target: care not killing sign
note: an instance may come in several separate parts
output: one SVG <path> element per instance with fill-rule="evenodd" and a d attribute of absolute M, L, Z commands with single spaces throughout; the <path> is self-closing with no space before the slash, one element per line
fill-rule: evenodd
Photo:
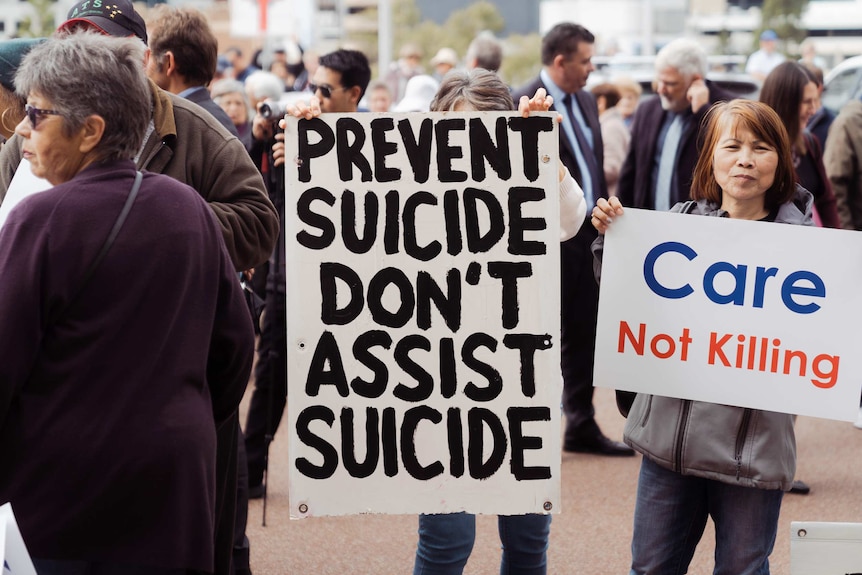
<path fill-rule="evenodd" d="M 288 319 L 288 405 L 291 514 L 296 517 L 366 513 L 435 513 L 457 511 L 513 514 L 558 512 L 560 499 L 559 248 L 558 134 L 552 113 L 522 118 L 512 113 L 441 113 L 437 114 L 327 114 L 312 120 L 289 119 L 286 130 L 287 184 L 286 234 Z"/>

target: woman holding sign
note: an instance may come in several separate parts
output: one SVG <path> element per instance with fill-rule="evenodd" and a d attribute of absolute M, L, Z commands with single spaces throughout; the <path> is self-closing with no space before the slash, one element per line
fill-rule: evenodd
<path fill-rule="evenodd" d="M 466 513 L 419 515 L 419 538 L 413 573 L 417 575 L 457 575 L 462 573 L 472 550 L 475 538 L 475 515 Z M 547 553 L 551 516 L 539 514 L 499 516 L 498 527 L 503 550 L 500 572 L 512 575 L 542 575 L 547 572 Z M 497 74 L 479 68 L 466 72 L 451 72 L 446 75 L 435 98 L 431 104 L 431 111 L 504 111 L 513 109 L 513 102 L 508 88 Z M 582 226 L 586 210 L 583 193 L 561 161 L 559 167 L 560 195 L 560 242 L 572 238 Z M 518 106 L 519 111 L 525 118 L 532 111 L 548 111 L 554 100 L 541 87 L 532 99 L 523 96 Z"/>
<path fill-rule="evenodd" d="M 796 455 L 793 415 L 673 398 L 638 394 L 628 416 L 623 439 L 643 456 L 636 501 L 631 574 L 685 574 L 709 517 L 713 519 L 716 534 L 715 573 L 768 575 L 768 559 L 774 544 L 783 491 L 790 490 L 795 471 Z M 715 105 L 708 113 L 704 147 L 695 169 L 691 192 L 692 200 L 675 205 L 671 212 L 812 226 L 813 196 L 795 183 L 790 140 L 780 117 L 765 103 L 735 100 Z M 592 224 L 602 235 L 624 211 L 617 198 L 599 200 L 592 214 Z M 600 235 L 593 245 L 599 277 L 604 236 Z"/>

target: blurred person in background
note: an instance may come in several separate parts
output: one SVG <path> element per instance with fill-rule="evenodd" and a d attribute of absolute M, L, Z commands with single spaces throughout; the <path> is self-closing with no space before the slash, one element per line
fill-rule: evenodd
<path fill-rule="evenodd" d="M 430 64 L 434 69 L 433 78 L 439 83 L 448 72 L 454 69 L 458 66 L 459 61 L 457 53 L 452 48 L 444 47 L 439 49 L 435 56 L 431 59 Z"/>
<path fill-rule="evenodd" d="M 240 139 L 248 151 L 250 150 L 252 141 L 251 124 L 252 111 L 244 85 L 237 80 L 226 78 L 212 83 L 211 92 L 212 98 L 224 111 L 230 120 Z"/>
<path fill-rule="evenodd" d="M 286 402 L 287 384 L 286 299 L 286 267 L 283 228 L 277 246 L 269 260 L 266 287 L 266 306 L 257 353 L 258 360 L 254 370 L 254 389 L 250 399 L 245 429 L 245 436 L 248 459 L 250 492 L 251 498 L 264 497 L 266 489 L 267 452 L 281 422 Z M 317 113 L 326 112 L 355 113 L 370 81 L 371 71 L 367 57 L 360 51 L 340 49 L 322 56 L 312 78 L 308 102 L 300 99 L 287 107 L 288 113 L 311 118 L 313 108 Z M 259 112 L 253 119 L 253 133 L 256 141 L 274 142 L 267 157 L 272 167 L 269 173 L 278 174 L 280 179 L 270 179 L 270 193 L 283 221 L 285 210 L 283 126 L 278 125 L 279 118 L 263 118 Z"/>
<path fill-rule="evenodd" d="M 0 135 L 2 139 L 0 145 L 11 137 L 15 133 L 15 128 L 25 115 L 24 108 L 26 101 L 15 92 L 14 77 L 24 56 L 35 46 L 43 42 L 43 38 L 36 39 L 14 39 L 0 41 Z"/>
<path fill-rule="evenodd" d="M 502 64 L 503 54 L 502 43 L 489 31 L 481 32 L 473 39 L 468 47 L 465 58 L 465 63 L 468 70 L 479 68 L 485 69 L 494 72 L 498 72 Z"/>
<path fill-rule="evenodd" d="M 384 81 L 388 84 L 393 95 L 393 99 L 395 103 L 399 102 L 404 96 L 407 82 L 414 76 L 425 73 L 421 64 L 423 53 L 421 49 L 418 45 L 411 43 L 405 43 L 399 51 L 399 57 L 397 61 L 392 63 L 389 69 L 383 77 Z"/>
<path fill-rule="evenodd" d="M 823 153 L 819 142 L 806 128 L 809 119 L 814 115 L 819 98 L 816 80 L 811 72 L 805 67 L 797 62 L 787 61 L 776 67 L 766 78 L 760 92 L 760 101 L 770 106 L 781 118 L 791 138 L 793 164 L 799 183 L 814 196 L 816 214 L 824 227 L 836 228 L 840 226 L 835 197 L 823 161 Z"/>
<path fill-rule="evenodd" d="M 425 75 L 418 75 L 411 78 L 408 82 L 405 91 L 404 97 L 391 108 L 391 112 L 428 112 L 431 101 L 433 100 L 439 86 L 439 82 L 431 76 Z"/>
<path fill-rule="evenodd" d="M 214 78 L 217 62 L 217 41 L 204 15 L 196 9 L 188 7 L 180 8 L 171 7 L 165 4 L 159 4 L 149 11 L 147 23 L 149 52 L 146 58 L 146 70 L 149 77 L 161 88 L 195 103 L 209 112 L 232 134 L 238 135 L 233 123 L 224 111 L 211 97 L 208 87 Z"/>
<path fill-rule="evenodd" d="M 388 85 L 381 80 L 375 80 L 369 84 L 366 93 L 366 97 L 368 104 L 368 110 L 371 112 L 388 112 L 392 105 L 392 95 Z"/>
<path fill-rule="evenodd" d="M 634 114 L 642 95 L 643 90 L 639 83 L 628 77 L 620 77 L 613 80 L 612 82 L 620 92 L 620 100 L 616 106 L 626 127 L 630 129 Z"/>
<path fill-rule="evenodd" d="M 698 159 L 698 143 L 702 134 L 704 116 L 715 102 L 732 100 L 733 96 L 705 78 L 708 67 L 708 56 L 700 43 L 692 39 L 680 38 L 665 45 L 658 53 L 655 60 L 656 94 L 644 99 L 637 108 L 631 128 L 632 134 L 630 148 L 620 176 L 618 194 L 622 204 L 628 207 L 666 211 L 679 202 L 688 199 L 695 165 Z"/>
<path fill-rule="evenodd" d="M 763 81 L 774 68 L 786 60 L 785 56 L 776 50 L 778 37 L 775 31 L 769 29 L 762 32 L 759 39 L 760 48 L 749 56 L 745 70 L 751 76 L 758 80 Z"/>
<path fill-rule="evenodd" d="M 608 187 L 608 196 L 617 196 L 617 185 L 622 165 L 627 155 L 631 134 L 629 130 L 625 125 L 617 107 L 620 100 L 620 92 L 613 83 L 604 83 L 593 86 L 590 91 L 596 98 L 604 147 L 604 172 Z"/>
<path fill-rule="evenodd" d="M 235 46 L 230 46 L 224 53 L 232 71 L 231 73 L 234 78 L 244 83 L 248 76 L 254 72 L 260 69 L 253 65 L 245 56 L 240 48 Z"/>
<path fill-rule="evenodd" d="M 824 88 L 824 78 L 823 69 L 815 65 L 805 62 L 799 62 L 810 71 L 817 85 L 817 95 L 816 110 L 807 123 L 807 128 L 817 139 L 822 149 L 825 150 L 829 129 L 835 118 L 835 114 L 822 105 L 822 96 Z"/>

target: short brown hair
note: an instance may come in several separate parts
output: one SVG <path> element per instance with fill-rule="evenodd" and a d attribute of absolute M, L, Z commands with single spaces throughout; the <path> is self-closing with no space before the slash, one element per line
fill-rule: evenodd
<path fill-rule="evenodd" d="M 794 196 L 796 180 L 788 134 L 780 117 L 769 105 L 754 101 L 738 99 L 715 104 L 707 113 L 704 119 L 704 145 L 695 168 L 691 188 L 691 199 L 696 200 L 704 199 L 720 205 L 722 200 L 722 191 L 715 179 L 713 161 L 714 155 L 723 131 L 729 125 L 734 129 L 744 128 L 749 130 L 758 138 L 775 148 L 778 155 L 778 163 L 773 184 L 766 193 L 764 203 L 766 209 L 771 210 L 788 201 Z"/>
<path fill-rule="evenodd" d="M 150 11 L 147 24 L 151 57 L 155 57 L 161 66 L 160 61 L 168 51 L 173 54 L 178 73 L 189 82 L 196 85 L 205 86 L 211 82 L 215 74 L 217 61 L 218 43 L 204 15 L 194 8 L 176 8 L 160 3 Z"/>
<path fill-rule="evenodd" d="M 605 98 L 605 108 L 607 109 L 614 108 L 621 98 L 620 90 L 612 83 L 605 82 L 594 86 L 590 90 L 591 92 L 597 99 L 601 97 Z"/>

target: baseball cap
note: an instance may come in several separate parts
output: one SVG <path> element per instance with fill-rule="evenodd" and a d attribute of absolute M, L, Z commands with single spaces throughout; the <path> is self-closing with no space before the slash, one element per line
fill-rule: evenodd
<path fill-rule="evenodd" d="M 147 43 L 146 27 L 143 19 L 135 10 L 131 1 L 127 0 L 85 0 L 78 3 L 71 8 L 67 16 L 67 20 L 59 26 L 57 30 L 67 30 L 73 28 L 76 23 L 85 23 L 93 26 L 109 36 L 124 37 L 135 36 Z"/>
<path fill-rule="evenodd" d="M 766 29 L 768 30 L 763 31 L 760 36 L 760 40 L 765 41 L 774 41 L 778 39 L 776 32 L 770 29 Z"/>
<path fill-rule="evenodd" d="M 14 77 L 24 57 L 32 48 L 45 40 L 44 38 L 30 39 L 32 38 L 22 38 L 0 41 L 0 85 L 12 92 L 15 92 Z"/>

